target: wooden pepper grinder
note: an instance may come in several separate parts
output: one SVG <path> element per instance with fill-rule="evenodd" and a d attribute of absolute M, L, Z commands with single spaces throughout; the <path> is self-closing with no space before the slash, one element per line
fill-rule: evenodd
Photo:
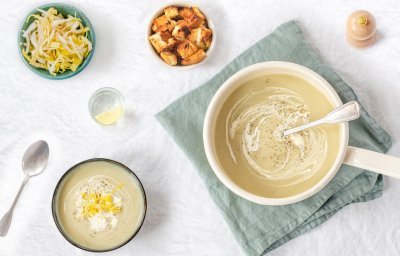
<path fill-rule="evenodd" d="M 374 16 L 369 12 L 364 10 L 360 10 L 352 13 L 349 17 L 347 21 L 347 39 L 350 44 L 358 48 L 362 48 L 367 47 L 371 45 L 375 42 L 376 34 L 376 24 Z"/>

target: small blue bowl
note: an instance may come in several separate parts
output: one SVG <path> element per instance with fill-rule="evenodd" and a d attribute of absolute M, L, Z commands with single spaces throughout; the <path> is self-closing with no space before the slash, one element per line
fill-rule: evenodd
<path fill-rule="evenodd" d="M 42 77 L 47 79 L 56 80 L 66 79 L 74 76 L 81 72 L 89 63 L 93 56 L 95 48 L 95 41 L 96 43 L 95 33 L 92 25 L 86 15 L 78 9 L 72 6 L 67 4 L 57 3 L 51 3 L 39 7 L 29 13 L 24 20 L 18 32 L 18 47 L 20 55 L 23 61 L 33 72 Z M 92 44 L 92 49 L 90 53 L 85 58 L 76 71 L 68 70 L 63 73 L 57 73 L 56 76 L 51 75 L 48 70 L 43 69 L 34 67 L 28 63 L 22 54 L 23 45 L 26 41 L 22 34 L 22 30 L 26 30 L 33 20 L 30 16 L 40 12 L 36 9 L 47 10 L 52 7 L 53 7 L 66 18 L 69 15 L 75 16 L 80 19 L 82 23 L 85 27 L 89 27 L 88 35 L 88 39 Z"/>

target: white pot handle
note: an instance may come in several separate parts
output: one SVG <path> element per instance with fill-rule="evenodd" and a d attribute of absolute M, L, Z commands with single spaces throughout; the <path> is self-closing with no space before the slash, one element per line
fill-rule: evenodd
<path fill-rule="evenodd" d="M 400 179 L 400 158 L 380 153 L 360 148 L 349 146 L 343 163 L 349 165 L 385 175 L 399 179 Z"/>

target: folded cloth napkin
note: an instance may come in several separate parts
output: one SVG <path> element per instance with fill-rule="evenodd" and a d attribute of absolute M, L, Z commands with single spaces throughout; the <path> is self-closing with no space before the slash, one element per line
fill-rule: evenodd
<path fill-rule="evenodd" d="M 351 203 L 368 201 L 381 196 L 383 185 L 382 175 L 377 174 L 353 167 L 342 165 L 339 171 L 329 184 L 314 196 L 298 203 L 284 206 L 262 206 L 246 200 L 236 195 L 229 190 L 218 180 L 208 163 L 204 150 L 202 138 L 203 122 L 208 105 L 216 90 L 231 76 L 244 67 L 260 62 L 277 60 L 297 63 L 312 69 L 326 79 L 336 90 L 343 102 L 357 100 L 355 93 L 331 68 L 321 62 L 317 56 L 306 43 L 298 26 L 293 20 L 282 25 L 269 35 L 241 54 L 210 80 L 198 88 L 190 92 L 173 103 L 155 116 L 192 162 L 197 170 L 211 196 L 246 254 L 251 255 L 263 255 L 293 238 L 321 224 L 343 207 Z M 391 145 L 391 137 L 370 117 L 366 111 L 362 110 L 360 119 L 350 122 L 350 135 L 349 144 L 355 146 L 385 153 Z"/>

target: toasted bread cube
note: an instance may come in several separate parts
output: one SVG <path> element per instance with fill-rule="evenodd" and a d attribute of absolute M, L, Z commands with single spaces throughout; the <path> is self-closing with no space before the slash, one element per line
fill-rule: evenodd
<path fill-rule="evenodd" d="M 158 53 L 159 53 L 168 46 L 166 42 L 162 40 L 160 33 L 158 32 L 149 37 L 149 40 L 154 48 L 157 52 Z"/>
<path fill-rule="evenodd" d="M 183 20 L 179 20 L 181 21 L 178 21 L 176 26 L 175 27 L 172 32 L 172 36 L 179 40 L 183 40 L 187 38 L 189 36 L 190 32 L 190 30 L 188 26 L 187 27 L 187 22 Z"/>
<path fill-rule="evenodd" d="M 177 26 L 181 26 L 181 27 L 185 26 L 189 26 L 188 25 L 187 21 L 183 20 L 178 20 L 177 22 Z"/>
<path fill-rule="evenodd" d="M 187 58 L 182 60 L 181 64 L 185 66 L 188 65 L 196 64 L 202 61 L 206 56 L 206 55 L 203 49 L 200 49 L 193 55 Z"/>
<path fill-rule="evenodd" d="M 211 38 L 212 32 L 210 29 L 202 28 L 195 28 L 197 29 L 192 29 L 190 35 L 188 36 L 188 40 L 190 40 L 192 42 L 199 48 L 206 50 L 209 46 L 211 42 Z M 209 42 L 207 47 L 207 43 L 205 42 Z"/>
<path fill-rule="evenodd" d="M 206 19 L 205 17 L 198 7 L 193 7 L 192 9 L 193 11 L 196 15 L 204 20 Z"/>
<path fill-rule="evenodd" d="M 177 58 L 176 54 L 173 53 L 167 50 L 162 50 L 164 51 L 161 51 L 160 55 L 163 60 L 169 65 L 173 66 L 177 65 Z"/>
<path fill-rule="evenodd" d="M 191 29 L 200 27 L 200 26 L 204 20 L 204 19 L 200 17 L 195 14 L 193 14 L 193 15 L 186 19 L 185 20 L 187 21 L 189 29 L 190 27 Z"/>
<path fill-rule="evenodd" d="M 206 41 L 211 38 L 212 32 L 212 30 L 204 28 L 195 28 L 197 29 L 192 29 L 190 32 L 189 39 L 190 41 L 195 42 Z"/>
<path fill-rule="evenodd" d="M 177 46 L 177 51 L 182 58 L 185 59 L 191 56 L 196 53 L 198 49 L 197 48 L 193 43 L 187 40 L 183 41 Z"/>
<path fill-rule="evenodd" d="M 172 36 L 169 40 L 168 38 L 167 45 L 168 49 L 174 49 L 176 46 L 177 42 Z"/>
<path fill-rule="evenodd" d="M 179 15 L 178 8 L 174 6 L 170 6 L 164 9 L 164 13 L 168 18 L 172 19 L 178 16 Z"/>
<path fill-rule="evenodd" d="M 163 41 L 167 42 L 171 37 L 172 39 L 172 35 L 170 31 L 162 31 L 164 32 L 159 32 L 161 37 Z"/>
<path fill-rule="evenodd" d="M 207 49 L 211 46 L 211 42 L 212 40 L 210 37 L 207 41 L 206 39 L 205 46 L 206 44 L 206 49 Z"/>
<path fill-rule="evenodd" d="M 193 28 L 198 28 L 202 23 L 205 19 L 204 15 L 197 9 L 199 8 L 193 9 L 195 8 L 189 8 L 185 7 L 181 9 L 180 8 L 179 15 L 188 23 L 188 27 Z"/>
<path fill-rule="evenodd" d="M 152 27 L 152 31 L 157 32 L 167 31 L 172 31 L 176 23 L 176 22 L 165 15 L 162 15 L 154 20 Z"/>
<path fill-rule="evenodd" d="M 180 8 L 178 13 L 180 14 L 178 15 L 184 19 L 186 19 L 190 17 L 195 14 L 192 9 L 193 8 L 184 7 L 182 8 Z"/>
<path fill-rule="evenodd" d="M 207 28 L 208 29 L 209 28 L 206 21 L 204 19 L 203 21 L 200 25 L 199 28 Z"/>

